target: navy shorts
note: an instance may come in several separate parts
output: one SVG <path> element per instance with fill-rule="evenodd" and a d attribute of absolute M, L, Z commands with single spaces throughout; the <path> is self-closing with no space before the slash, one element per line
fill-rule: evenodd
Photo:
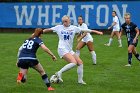
<path fill-rule="evenodd" d="M 128 47 L 130 45 L 134 45 L 136 47 L 138 43 L 138 39 L 137 38 L 136 43 L 133 43 L 133 40 L 135 39 L 130 39 L 130 41 L 128 41 Z"/>
<path fill-rule="evenodd" d="M 19 59 L 18 64 L 17 62 L 18 67 L 25 69 L 28 69 L 30 67 L 34 67 L 35 66 L 39 63 L 38 60 L 28 59 Z"/>

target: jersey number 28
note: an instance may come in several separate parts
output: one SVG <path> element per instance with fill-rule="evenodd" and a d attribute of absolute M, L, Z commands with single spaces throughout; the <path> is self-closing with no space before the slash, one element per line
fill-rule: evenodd
<path fill-rule="evenodd" d="M 22 47 L 24 48 L 31 49 L 32 49 L 32 47 L 34 43 L 34 41 L 30 40 L 26 40 Z"/>

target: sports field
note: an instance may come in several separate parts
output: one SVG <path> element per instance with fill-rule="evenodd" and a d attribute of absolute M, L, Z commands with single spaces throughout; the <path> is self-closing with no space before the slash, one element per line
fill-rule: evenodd
<path fill-rule="evenodd" d="M 92 65 L 91 55 L 88 51 L 87 47 L 84 47 L 81 51 L 81 58 L 84 62 L 84 79 L 87 84 L 88 85 L 81 85 L 77 84 L 77 75 L 76 68 L 73 69 L 63 74 L 63 77 L 64 83 L 60 84 L 52 84 L 52 86 L 57 90 L 50 92 L 53 93 L 140 93 L 140 64 L 133 55 L 133 61 L 132 67 L 124 67 L 127 63 L 127 44 L 125 36 L 122 37 L 123 46 L 122 48 L 118 48 L 118 44 L 117 39 L 114 39 L 113 44 L 112 46 L 108 47 L 104 46 L 104 42 L 105 43 L 108 41 L 109 37 L 108 35 L 101 36 L 97 35 L 93 35 L 94 38 L 95 48 L 97 56 L 97 65 Z M 16 64 L 17 57 L 16 57 L 18 49 L 24 40 L 30 36 L 30 34 L 22 34 L 0 33 L 0 87 L 0 93 L 48 93 L 47 89 L 44 83 L 39 75 L 35 70 L 31 69 L 29 70 L 28 75 L 28 79 L 26 83 L 25 84 L 17 85 L 16 83 L 16 79 L 18 71 L 18 69 L 15 64 Z M 57 46 L 58 40 L 57 35 L 49 34 L 45 34 L 42 38 L 47 47 L 57 56 L 58 60 L 54 63 L 49 56 L 42 50 L 40 48 L 37 54 L 41 64 L 42 64 L 45 70 L 48 74 L 50 76 L 53 74 L 66 64 L 65 60 L 60 59 L 57 53 Z M 140 44 L 138 44 L 137 49 L 140 53 Z M 74 46 L 76 46 L 76 42 L 75 40 Z"/>

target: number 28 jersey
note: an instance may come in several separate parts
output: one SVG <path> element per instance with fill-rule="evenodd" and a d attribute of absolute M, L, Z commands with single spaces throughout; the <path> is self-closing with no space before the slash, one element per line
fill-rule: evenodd
<path fill-rule="evenodd" d="M 43 42 L 40 38 L 36 37 L 32 39 L 29 39 L 25 40 L 21 47 L 20 46 L 21 49 L 19 55 L 19 59 L 36 59 L 36 54 L 37 50 L 42 43 L 43 45 Z"/>
<path fill-rule="evenodd" d="M 78 27 L 71 25 L 69 27 L 65 27 L 62 25 L 57 25 L 57 26 L 50 28 L 54 31 L 52 32 L 56 32 L 58 34 L 59 40 L 58 48 L 64 48 L 68 50 L 72 50 L 73 45 L 73 41 L 75 34 L 81 32 L 81 29 Z"/>

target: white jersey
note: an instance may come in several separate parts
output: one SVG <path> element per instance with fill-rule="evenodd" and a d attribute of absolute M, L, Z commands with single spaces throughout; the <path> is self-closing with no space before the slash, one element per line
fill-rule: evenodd
<path fill-rule="evenodd" d="M 86 33 L 88 34 L 82 39 L 82 41 L 87 43 L 89 41 L 93 42 L 93 39 L 90 33 Z M 78 27 L 80 27 L 82 29 L 88 29 L 87 25 L 84 23 L 81 24 L 83 25 L 78 25 Z"/>
<path fill-rule="evenodd" d="M 113 26 L 113 31 L 120 31 L 120 29 L 119 20 L 117 16 L 116 16 L 114 17 L 113 18 L 113 22 L 116 22 L 116 25 Z"/>
<path fill-rule="evenodd" d="M 58 34 L 59 40 L 58 48 L 59 48 L 63 49 L 61 48 L 68 50 L 72 50 L 73 44 L 73 40 L 76 33 L 80 33 L 81 32 L 81 28 L 71 25 L 69 27 L 65 27 L 62 25 L 57 25 L 57 26 L 50 28 L 54 31 L 52 32 L 56 32 Z"/>

